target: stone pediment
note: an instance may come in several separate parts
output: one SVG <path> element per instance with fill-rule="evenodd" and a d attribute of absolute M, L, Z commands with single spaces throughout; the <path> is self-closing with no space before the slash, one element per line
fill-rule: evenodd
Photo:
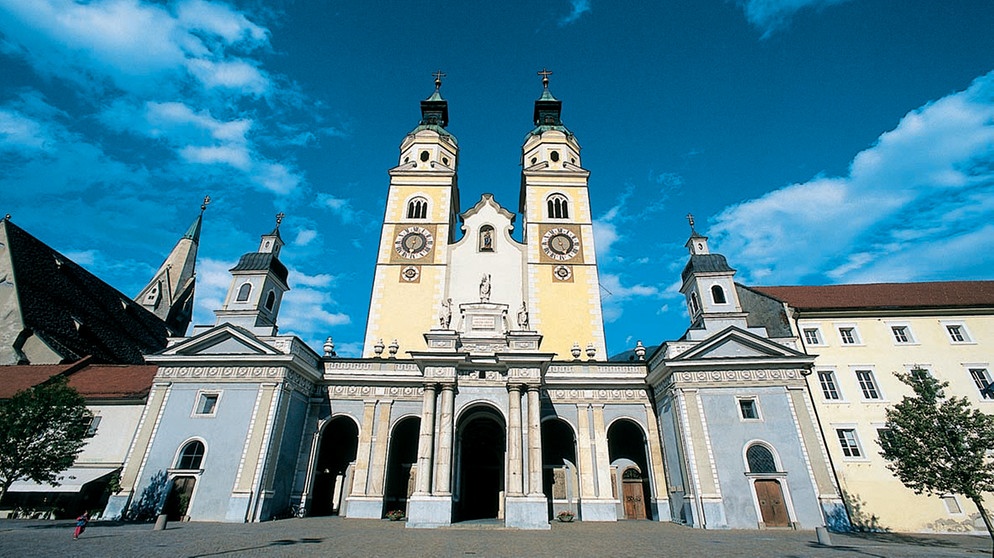
<path fill-rule="evenodd" d="M 222 324 L 198 335 L 184 340 L 159 353 L 164 356 L 233 355 L 276 355 L 282 353 L 269 345 L 261 341 L 250 332 L 242 328 L 228 324 Z"/>
<path fill-rule="evenodd" d="M 674 363 L 698 360 L 719 359 L 732 359 L 743 358 L 747 359 L 778 358 L 804 358 L 806 355 L 762 337 L 733 326 L 728 328 L 705 340 L 669 361 Z"/>

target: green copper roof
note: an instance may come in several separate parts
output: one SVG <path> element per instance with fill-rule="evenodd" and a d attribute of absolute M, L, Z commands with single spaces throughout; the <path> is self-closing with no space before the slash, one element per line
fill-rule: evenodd
<path fill-rule="evenodd" d="M 182 238 L 187 239 L 193 240 L 194 242 L 199 243 L 202 221 L 202 214 L 200 214 L 191 225 Z"/>

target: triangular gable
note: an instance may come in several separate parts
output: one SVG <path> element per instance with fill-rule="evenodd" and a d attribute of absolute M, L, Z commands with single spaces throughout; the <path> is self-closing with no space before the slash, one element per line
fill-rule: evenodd
<path fill-rule="evenodd" d="M 194 337 L 182 341 L 160 353 L 164 356 L 225 355 L 273 355 L 281 353 L 269 345 L 263 342 L 245 329 L 225 323 Z"/>
<path fill-rule="evenodd" d="M 806 357 L 804 354 L 739 328 L 732 326 L 703 341 L 695 347 L 672 359 L 674 361 L 683 361 L 705 359 L 753 358 L 783 358 Z"/>

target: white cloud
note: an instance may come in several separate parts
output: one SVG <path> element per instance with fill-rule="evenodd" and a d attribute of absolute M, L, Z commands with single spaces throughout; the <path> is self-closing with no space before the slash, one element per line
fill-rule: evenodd
<path fill-rule="evenodd" d="M 561 27 L 571 24 L 577 21 L 583 14 L 591 11 L 591 5 L 590 0 L 570 0 L 570 13 L 562 17 L 558 22 Z"/>
<path fill-rule="evenodd" d="M 602 310 L 605 322 L 612 323 L 616 321 L 622 316 L 625 304 L 633 300 L 649 298 L 656 299 L 662 298 L 663 294 L 656 286 L 642 284 L 628 285 L 623 284 L 621 276 L 613 273 L 600 273 L 599 276 L 602 293 Z"/>
<path fill-rule="evenodd" d="M 989 249 L 991 235 L 983 235 L 994 219 L 994 98 L 994 72 L 976 79 L 968 89 L 927 104 L 905 116 L 894 130 L 882 134 L 873 146 L 856 155 L 845 177 L 818 176 L 805 183 L 791 185 L 724 210 L 717 216 L 709 232 L 717 245 L 751 281 L 789 283 L 805 281 L 890 281 L 923 280 L 953 276 L 965 278 L 987 276 L 994 265 L 994 256 Z"/>
<path fill-rule="evenodd" d="M 774 32 L 782 28 L 788 24 L 792 16 L 803 9 L 819 9 L 849 1 L 847 0 L 737 0 L 737 4 L 743 9 L 749 23 L 763 31 L 763 38 L 767 38 Z"/>
<path fill-rule="evenodd" d="M 309 244 L 318 236 L 318 231 L 311 229 L 304 229 L 299 231 L 293 243 L 296 246 L 305 246 Z"/>
<path fill-rule="evenodd" d="M 342 222 L 347 224 L 355 222 L 357 217 L 357 212 L 352 205 L 351 201 L 347 199 L 337 197 L 331 194 L 325 193 L 321 193 L 317 195 L 316 202 L 318 206 L 325 207 L 329 209 L 342 220 Z"/>

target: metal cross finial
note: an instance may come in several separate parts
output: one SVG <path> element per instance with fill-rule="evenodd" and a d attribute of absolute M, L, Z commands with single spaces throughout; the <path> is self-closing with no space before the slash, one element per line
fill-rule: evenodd
<path fill-rule="evenodd" d="M 432 74 L 435 78 L 435 82 L 436 92 L 440 89 L 442 81 L 440 80 L 447 75 L 440 70 L 438 70 Z"/>
<path fill-rule="evenodd" d="M 206 210 L 207 206 L 210 204 L 211 200 L 210 196 L 208 194 L 204 199 L 202 204 L 201 209 L 202 212 Z"/>
<path fill-rule="evenodd" d="M 282 221 L 285 216 L 285 215 L 281 210 L 276 216 L 276 228 L 278 229 Z"/>
<path fill-rule="evenodd" d="M 695 230 L 695 223 L 693 215 L 689 212 L 686 217 L 688 221 L 692 231 L 693 233 Z"/>
<path fill-rule="evenodd" d="M 554 73 L 544 68 L 542 71 L 537 72 L 537 74 L 542 76 L 542 80 L 543 86 L 546 90 L 548 88 L 549 80 L 548 76 Z"/>

